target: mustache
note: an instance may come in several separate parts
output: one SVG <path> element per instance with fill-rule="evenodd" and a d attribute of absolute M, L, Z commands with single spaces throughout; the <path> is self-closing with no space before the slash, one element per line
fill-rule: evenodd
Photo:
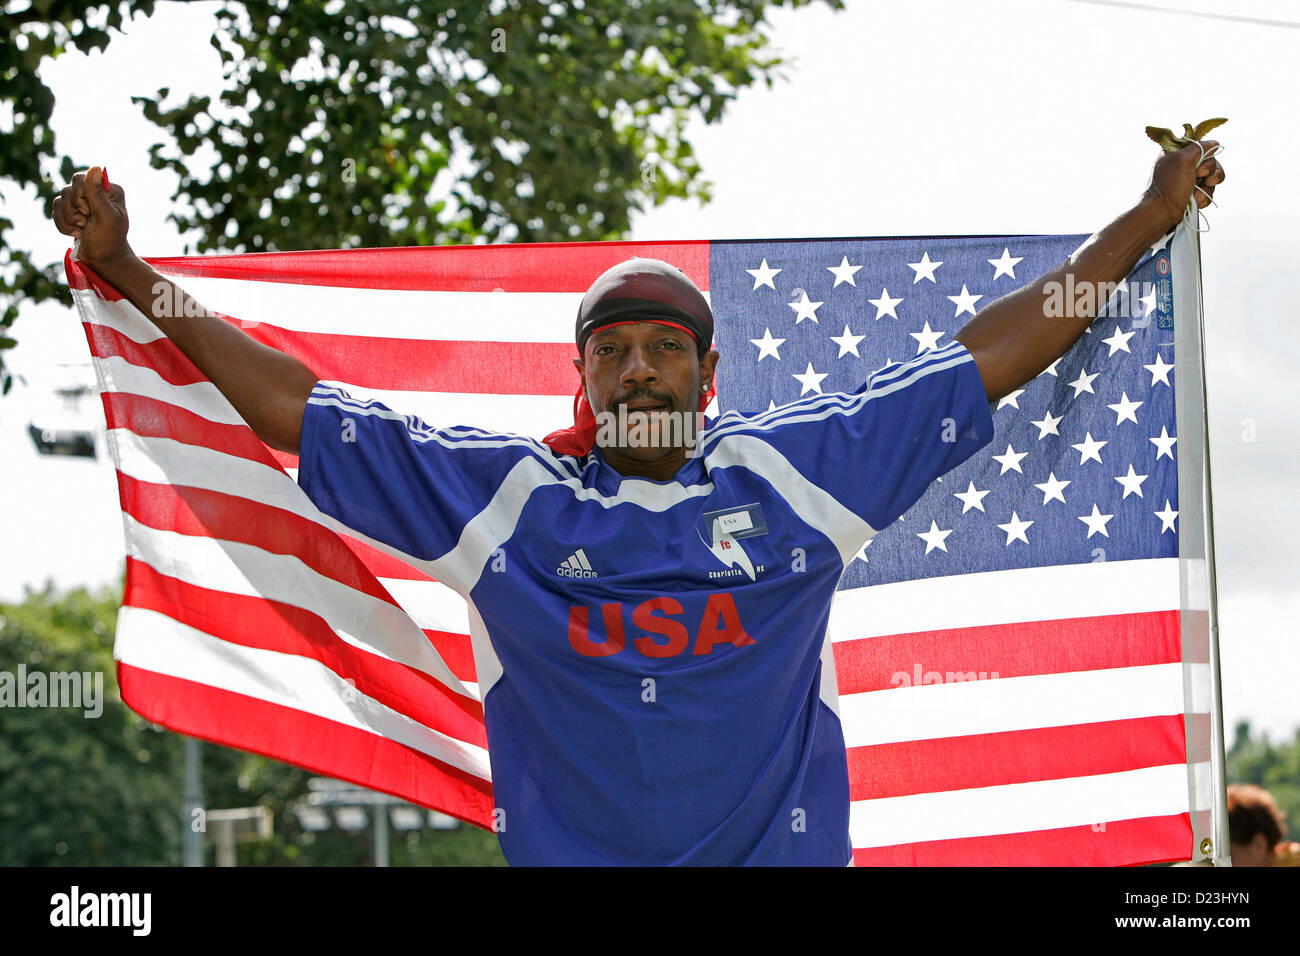
<path fill-rule="evenodd" d="M 672 395 L 650 389 L 642 388 L 610 401 L 610 407 L 615 408 L 620 405 L 625 405 L 633 401 L 645 399 L 666 405 L 671 410 L 678 406 Z"/>

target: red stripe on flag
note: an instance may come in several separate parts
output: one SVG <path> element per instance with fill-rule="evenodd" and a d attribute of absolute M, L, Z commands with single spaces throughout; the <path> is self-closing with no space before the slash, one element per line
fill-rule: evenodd
<path fill-rule="evenodd" d="M 70 288 L 81 290 L 89 289 L 94 291 L 102 300 L 116 302 L 123 298 L 120 292 L 100 278 L 95 272 L 79 260 L 72 259 L 71 255 L 72 251 L 70 247 L 65 253 L 64 265 Z"/>
<path fill-rule="evenodd" d="M 88 322 L 83 324 L 92 353 L 98 358 L 119 357 L 133 365 L 154 370 L 166 381 L 174 385 L 185 385 L 209 381 L 172 341 L 166 338 L 159 338 L 147 343 L 138 343 L 110 326 Z"/>
<path fill-rule="evenodd" d="M 246 425 L 216 423 L 178 406 L 143 396 L 115 392 L 102 395 L 108 429 L 124 428 L 144 437 L 163 437 L 268 465 L 279 464 L 297 468 L 298 457 L 270 450 Z M 432 577 L 410 565 L 346 534 L 335 534 L 375 576 L 432 582 Z"/>
<path fill-rule="evenodd" d="M 119 472 L 119 484 L 124 511 L 149 527 L 191 536 L 248 544 L 272 553 L 296 557 L 311 569 L 348 587 L 395 606 L 401 606 L 332 531 L 294 513 L 259 502 L 205 489 L 145 482 Z"/>
<path fill-rule="evenodd" d="M 431 629 L 422 629 L 453 674 L 459 679 L 471 683 L 477 683 L 477 677 L 471 638 L 468 634 Z"/>
<path fill-rule="evenodd" d="M 997 674 L 1000 678 L 1179 662 L 1181 641 L 1179 611 L 1170 610 L 1153 612 L 992 625 L 900 634 L 836 642 L 834 647 L 837 682 L 840 694 L 893 689 L 902 686 L 915 686 L 918 671 L 923 684 L 928 673 L 942 675 L 932 683 L 944 683 L 947 673 Z"/>
<path fill-rule="evenodd" d="M 339 538 L 362 562 L 376 577 L 421 581 L 434 581 L 435 579 L 402 560 L 391 556 L 363 542 L 345 534 L 338 534 Z"/>
<path fill-rule="evenodd" d="M 343 381 L 374 389 L 524 395 L 572 395 L 580 380 L 571 362 L 577 355 L 576 346 L 566 343 L 482 342 L 384 338 L 291 331 L 264 324 L 244 330 L 255 340 L 298 358 L 321 379 Z M 111 326 L 84 322 L 92 353 L 99 358 L 117 356 L 136 366 L 154 369 L 169 384 L 184 385 L 209 381 L 172 341 L 163 338 L 139 344 Z M 230 325 L 238 325 L 238 320 L 222 316 Z"/>
<path fill-rule="evenodd" d="M 274 467 L 278 461 L 246 424 L 217 423 L 179 406 L 153 398 L 121 392 L 107 392 L 102 395 L 108 429 L 126 429 L 140 436 L 167 438 L 185 444 L 205 447 L 215 451 Z"/>
<path fill-rule="evenodd" d="M 144 260 L 165 274 L 341 287 L 400 290 L 446 290 L 488 292 L 584 292 L 603 271 L 633 256 L 660 259 L 681 268 L 702 291 L 709 290 L 709 241 L 654 241 L 650 242 L 580 242 L 414 247 L 350 250 L 324 250 L 185 257 L 151 257 Z"/>
<path fill-rule="evenodd" d="M 295 470 L 299 468 L 299 456 L 267 447 L 270 452 L 272 457 L 281 468 L 287 471 L 292 469 Z"/>
<path fill-rule="evenodd" d="M 1132 819 L 1074 827 L 868 848 L 854 848 L 853 855 L 856 866 L 1101 866 L 1142 865 L 1191 859 L 1193 834 L 1189 813 Z"/>
<path fill-rule="evenodd" d="M 163 574 L 138 559 L 128 558 L 128 578 L 123 605 L 151 610 L 230 644 L 304 657 L 318 661 L 342 678 L 352 679 L 357 691 L 400 713 L 452 737 L 485 748 L 487 744 L 481 704 L 474 699 L 457 693 L 436 679 L 410 666 L 363 651 L 341 640 L 326 621 L 311 611 L 264 597 L 238 595 L 197 586 Z"/>
<path fill-rule="evenodd" d="M 346 780 L 433 808 L 485 829 L 491 826 L 493 805 L 490 782 L 391 740 L 331 720 L 195 682 L 160 674 L 117 662 L 118 683 L 125 703 L 146 719 L 185 734 L 281 760 L 322 775 Z"/>
<path fill-rule="evenodd" d="M 847 752 L 852 801 L 1003 785 L 1125 771 L 1186 762 L 1184 723 L 1182 714 L 1099 722 L 1095 723 L 911 741 L 849 748 Z"/>
<path fill-rule="evenodd" d="M 300 359 L 321 379 L 339 381 L 373 389 L 518 395 L 572 395 L 581 381 L 571 361 L 579 355 L 573 343 L 494 342 L 385 338 L 288 330 L 262 323 L 244 330 L 255 340 Z"/>

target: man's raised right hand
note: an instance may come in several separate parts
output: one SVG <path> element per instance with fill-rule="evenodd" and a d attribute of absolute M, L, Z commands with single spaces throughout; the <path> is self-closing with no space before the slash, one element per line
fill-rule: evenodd
<path fill-rule="evenodd" d="M 103 186 L 103 169 L 94 165 L 87 173 L 76 173 L 70 185 L 66 186 L 54 200 L 51 214 L 58 231 L 79 240 L 74 252 L 77 258 L 93 268 L 111 261 L 132 256 L 132 251 L 126 239 L 129 223 L 123 188 L 113 183 L 106 192 Z"/>
<path fill-rule="evenodd" d="M 134 254 L 126 240 L 128 220 L 122 187 L 112 184 L 106 192 L 100 167 L 92 167 L 87 173 L 74 176 L 72 184 L 63 189 L 52 205 L 51 215 L 59 231 L 80 240 L 75 255 L 167 336 L 226 398 L 260 439 L 273 448 L 297 455 L 306 402 L 319 376 L 297 358 L 257 341 L 222 318 L 212 315 L 169 279 Z"/>

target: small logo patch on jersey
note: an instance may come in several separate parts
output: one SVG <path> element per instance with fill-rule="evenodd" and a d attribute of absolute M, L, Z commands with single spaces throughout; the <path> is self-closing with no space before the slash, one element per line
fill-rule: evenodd
<path fill-rule="evenodd" d="M 701 533 L 700 538 L 718 560 L 732 570 L 723 572 L 711 572 L 711 577 L 736 576 L 743 572 L 751 580 L 756 580 L 756 570 L 762 570 L 761 566 L 756 569 L 749 556 L 740 544 L 740 539 L 767 534 L 768 528 L 759 503 L 752 504 L 705 513 L 703 517 L 708 531 L 708 537 Z"/>
<path fill-rule="evenodd" d="M 555 569 L 557 575 L 573 578 L 594 578 L 599 575 L 592 567 L 583 549 L 579 548 Z"/>

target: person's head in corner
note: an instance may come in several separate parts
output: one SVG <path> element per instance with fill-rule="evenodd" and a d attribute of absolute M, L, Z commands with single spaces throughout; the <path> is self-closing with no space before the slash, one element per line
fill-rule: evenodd
<path fill-rule="evenodd" d="M 1275 849 L 1285 833 L 1285 815 L 1278 809 L 1275 799 L 1267 790 L 1252 784 L 1234 784 L 1228 786 L 1226 795 L 1232 866 L 1272 866 Z"/>

